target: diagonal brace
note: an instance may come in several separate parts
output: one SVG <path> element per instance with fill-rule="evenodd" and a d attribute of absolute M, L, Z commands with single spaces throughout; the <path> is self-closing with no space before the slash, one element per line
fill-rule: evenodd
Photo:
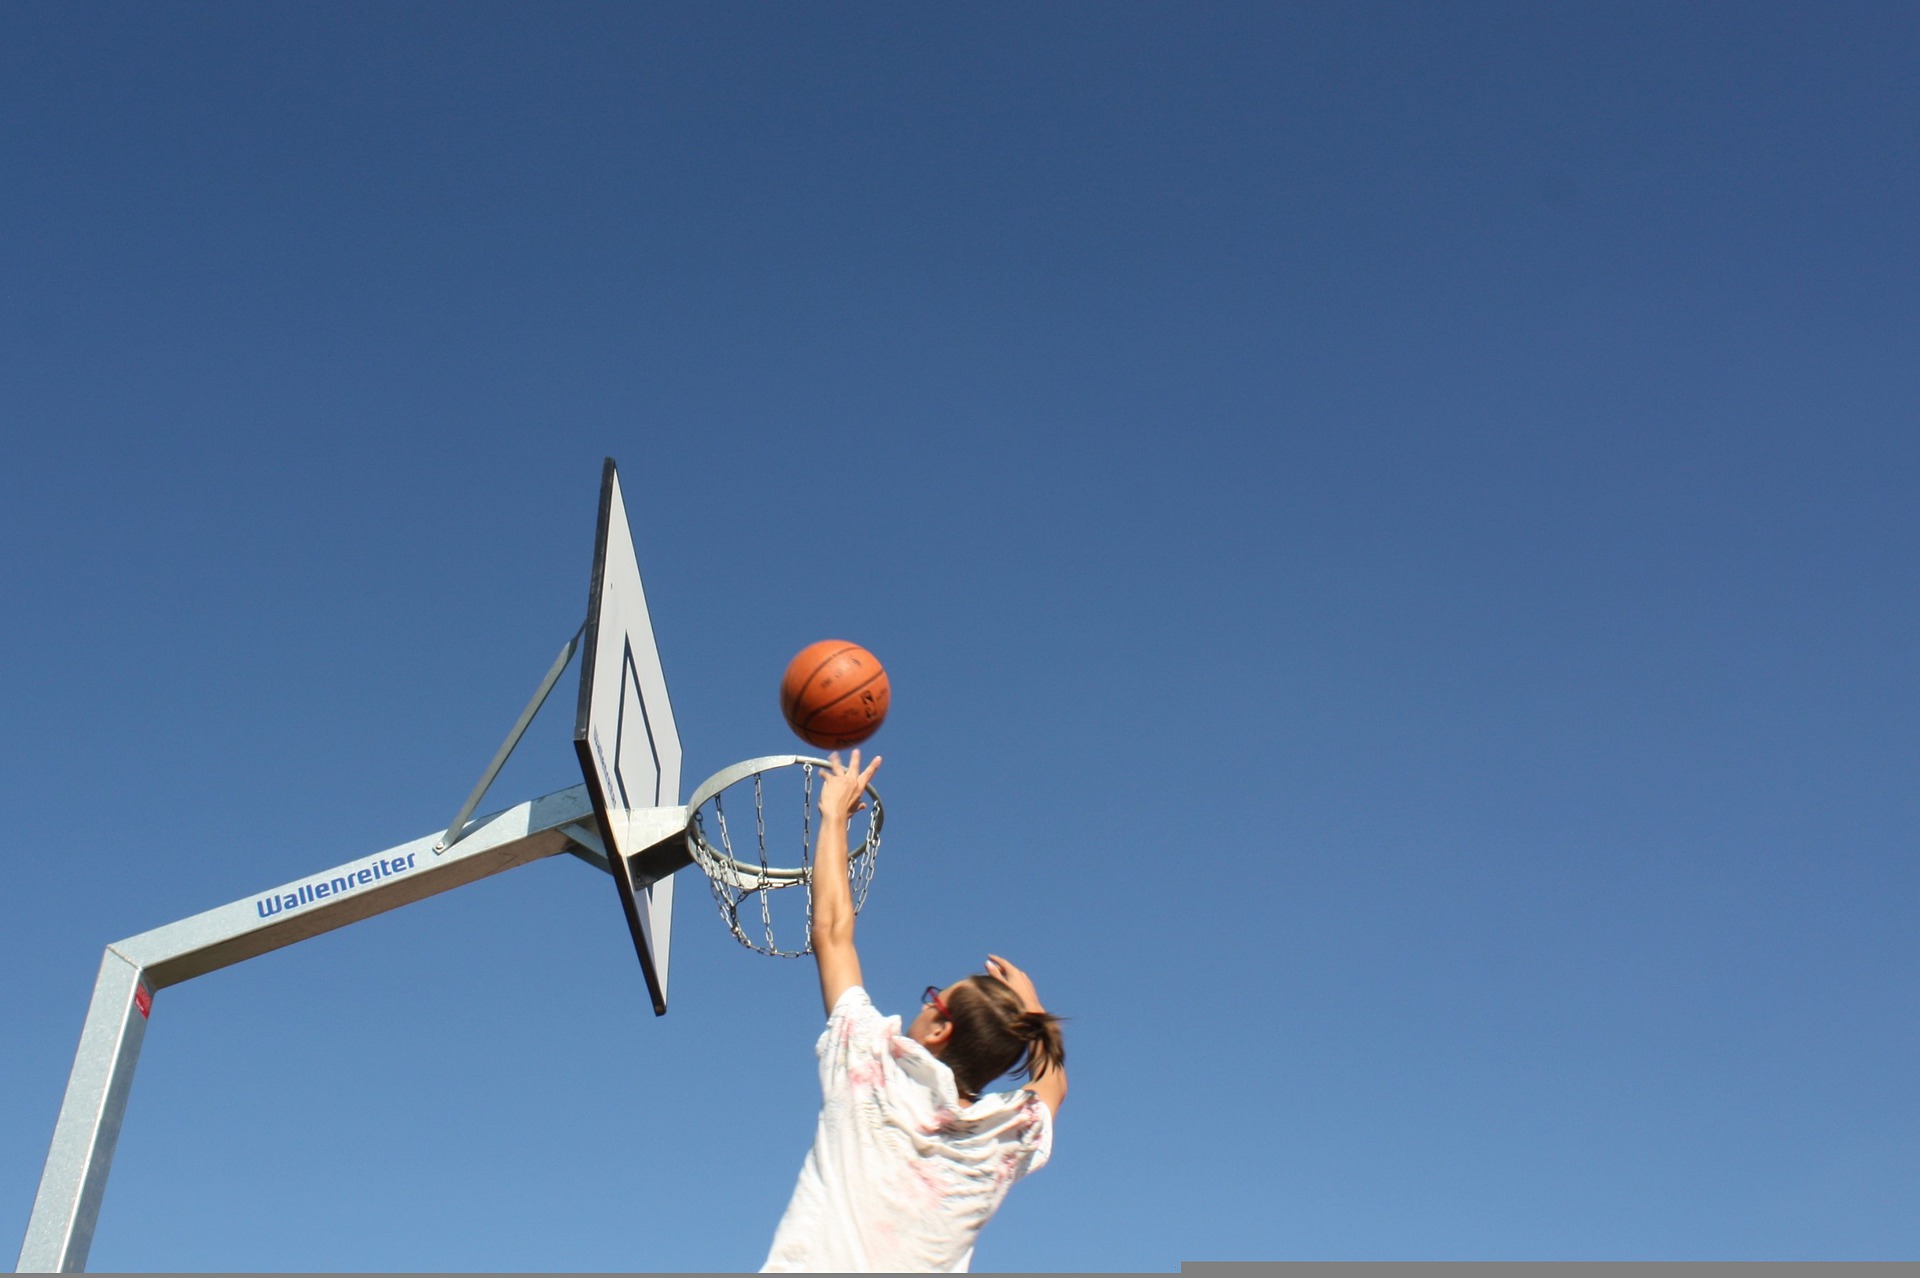
<path fill-rule="evenodd" d="M 577 649 L 585 627 L 585 622 L 565 645 L 475 787 L 449 825 L 445 834 L 433 849 L 436 855 L 447 851 L 464 835 L 467 821 L 486 793 L 542 706 Z"/>

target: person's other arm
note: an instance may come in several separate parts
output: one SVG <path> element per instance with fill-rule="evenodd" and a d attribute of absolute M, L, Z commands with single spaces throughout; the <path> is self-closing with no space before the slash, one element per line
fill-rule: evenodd
<path fill-rule="evenodd" d="M 989 954 L 986 966 L 988 973 L 1004 981 L 1020 996 L 1025 1011 L 1035 1013 L 1044 1012 L 1044 1007 L 1039 999 L 1033 982 L 1027 974 L 1000 956 Z M 1062 1063 L 1047 1069 L 1045 1073 L 1029 1081 L 1024 1087 L 1041 1099 L 1056 1119 L 1068 1089 L 1066 1070 Z"/>

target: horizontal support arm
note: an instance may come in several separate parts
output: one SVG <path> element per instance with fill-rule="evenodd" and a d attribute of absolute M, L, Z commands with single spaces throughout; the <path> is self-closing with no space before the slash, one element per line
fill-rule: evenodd
<path fill-rule="evenodd" d="M 562 828 L 579 822 L 594 829 L 592 808 L 584 786 L 574 786 L 476 820 L 456 846 L 436 855 L 437 832 L 115 943 L 110 949 L 143 970 L 153 988 L 163 988 L 568 849 L 572 841 Z"/>

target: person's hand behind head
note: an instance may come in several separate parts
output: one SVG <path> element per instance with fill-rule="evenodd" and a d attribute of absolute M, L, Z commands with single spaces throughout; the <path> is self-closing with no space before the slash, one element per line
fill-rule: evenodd
<path fill-rule="evenodd" d="M 1032 979 L 1023 971 L 1000 956 L 989 954 L 986 964 L 986 972 L 1007 984 L 1021 999 L 1025 1011 L 1032 1012 L 1044 1011 Z"/>

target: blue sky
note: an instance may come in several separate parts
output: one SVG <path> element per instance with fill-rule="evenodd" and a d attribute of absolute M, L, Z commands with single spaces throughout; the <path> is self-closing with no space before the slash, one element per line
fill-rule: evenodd
<path fill-rule="evenodd" d="M 0 627 L 7 1035 L 0 1056 L 0 1219 L 24 1229 L 102 945 L 432 831 L 455 809 L 584 607 L 600 458 L 618 458 L 692 781 L 787 743 L 774 695 L 787 656 L 817 637 L 855 638 L 888 662 L 896 709 L 880 738 L 890 831 L 859 939 L 883 1008 L 1004 952 L 1068 1015 L 1072 1082 L 1053 1166 L 1017 1188 L 975 1257 L 982 1270 L 1163 1269 L 1200 1259 L 1920 1259 L 1916 630 L 1920 153 L 1915 10 L 1901 5 L 15 6 L 0 11 Z M 655 1021 L 605 880 L 561 857 L 159 993 L 91 1260 L 94 1269 L 743 1269 L 760 1263 L 813 1129 L 813 973 L 734 946 L 696 881 L 681 885 L 670 1015 Z M 566 704 L 552 707 L 496 786 L 491 807 L 577 783 Z"/>

